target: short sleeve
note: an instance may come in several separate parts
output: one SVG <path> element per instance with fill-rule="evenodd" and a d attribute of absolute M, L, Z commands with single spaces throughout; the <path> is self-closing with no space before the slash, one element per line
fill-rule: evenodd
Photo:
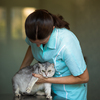
<path fill-rule="evenodd" d="M 63 59 L 70 71 L 73 76 L 78 76 L 82 74 L 83 74 L 86 69 L 86 66 L 83 55 L 82 54 L 79 50 L 75 51 L 77 50 L 67 50 L 69 49 L 65 47 L 63 51 Z M 72 53 L 72 51 L 73 51 L 73 52 Z"/>
<path fill-rule="evenodd" d="M 86 65 L 82 52 L 81 47 L 79 41 L 75 35 L 74 34 L 69 32 L 69 33 L 65 38 L 64 36 L 63 42 L 65 46 L 63 50 L 62 51 L 62 58 L 68 67 L 72 75 L 77 76 L 81 75 L 86 69 Z"/>
<path fill-rule="evenodd" d="M 28 45 L 31 45 L 30 41 L 27 36 L 25 40 Z"/>

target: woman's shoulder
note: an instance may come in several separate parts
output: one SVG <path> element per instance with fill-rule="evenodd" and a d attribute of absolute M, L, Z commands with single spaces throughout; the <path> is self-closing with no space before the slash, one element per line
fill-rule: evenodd
<path fill-rule="evenodd" d="M 78 42 L 78 40 L 74 33 L 71 31 L 65 28 L 56 29 L 58 30 L 58 39 L 57 37 L 58 41 L 58 44 L 64 45 L 68 45 L 73 42 Z"/>
<path fill-rule="evenodd" d="M 76 38 L 75 34 L 71 31 L 65 28 L 59 28 L 57 29 L 58 33 L 58 36 L 59 40 L 64 40 L 64 41 L 74 38 Z"/>
<path fill-rule="evenodd" d="M 69 33 L 71 33 L 73 32 L 66 28 L 57 28 L 58 32 L 63 33 L 67 33 L 65 34 Z"/>

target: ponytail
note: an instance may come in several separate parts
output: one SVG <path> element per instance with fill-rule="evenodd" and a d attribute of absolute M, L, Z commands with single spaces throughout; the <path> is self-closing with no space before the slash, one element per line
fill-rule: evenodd
<path fill-rule="evenodd" d="M 52 17 L 54 22 L 54 26 L 58 28 L 65 28 L 70 29 L 69 24 L 69 23 L 65 21 L 61 15 L 59 15 L 57 16 L 49 13 Z"/>

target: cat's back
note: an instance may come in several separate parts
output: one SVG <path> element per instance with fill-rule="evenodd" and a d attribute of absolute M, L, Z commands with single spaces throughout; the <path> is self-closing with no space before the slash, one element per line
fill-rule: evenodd
<path fill-rule="evenodd" d="M 29 79 L 32 77 L 32 73 L 36 73 L 38 70 L 38 64 L 36 64 L 34 65 L 25 67 L 18 71 L 14 76 L 12 80 L 14 81 L 18 80 L 16 81 L 20 80 L 24 80 Z"/>

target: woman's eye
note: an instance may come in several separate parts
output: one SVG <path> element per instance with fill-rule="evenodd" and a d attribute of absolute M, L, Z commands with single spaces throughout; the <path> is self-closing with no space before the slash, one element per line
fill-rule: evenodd
<path fill-rule="evenodd" d="M 45 72 L 43 69 L 42 72 Z"/>
<path fill-rule="evenodd" d="M 51 70 L 47 71 L 50 72 L 51 72 Z"/>

